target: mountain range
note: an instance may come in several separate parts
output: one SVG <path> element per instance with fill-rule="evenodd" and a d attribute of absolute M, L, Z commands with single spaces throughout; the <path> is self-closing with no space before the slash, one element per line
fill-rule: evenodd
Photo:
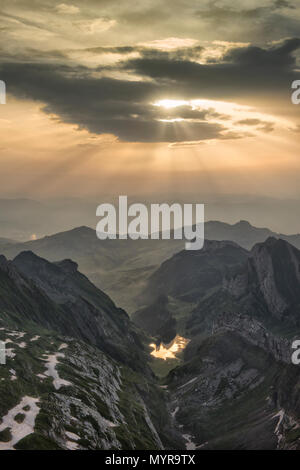
<path fill-rule="evenodd" d="M 206 240 L 202 251 L 189 251 L 176 248 L 177 241 L 129 242 L 108 240 L 106 244 L 99 241 L 91 229 L 83 228 L 30 242 L 6 246 L 0 260 L 0 339 L 6 346 L 6 365 L 0 365 L 0 449 L 300 449 L 300 408 L 298 394 L 300 383 L 300 368 L 291 362 L 292 342 L 300 336 L 300 252 L 296 246 L 298 237 L 293 238 L 294 245 L 279 236 L 269 236 L 269 232 L 256 231 L 257 242 L 252 246 L 254 228 L 242 222 L 236 226 L 222 227 L 221 237 L 226 229 L 245 241 L 241 247 L 236 240 Z M 98 261 L 103 275 L 109 271 L 112 280 L 117 272 L 126 287 L 126 275 L 136 269 L 136 279 L 142 278 L 137 289 L 131 289 L 132 277 L 127 280 L 127 295 L 137 307 L 130 316 L 93 282 L 87 272 L 92 264 L 95 269 Z M 212 222 L 208 227 L 213 232 L 219 224 Z M 80 271 L 80 263 L 86 267 L 84 275 Z M 92 274 L 101 278 L 99 269 Z M 169 354 L 167 361 L 160 352 Z M 157 357 L 150 353 L 153 346 Z"/>
<path fill-rule="evenodd" d="M 166 445 L 183 445 L 184 439 L 176 431 L 169 433 L 170 418 L 164 397 L 148 364 L 143 335 L 139 334 L 124 311 L 116 307 L 109 297 L 93 285 L 85 276 L 78 272 L 76 263 L 66 260 L 56 263 L 51 263 L 30 252 L 23 252 L 10 262 L 2 255 L 0 259 L 0 339 L 6 346 L 6 364 L 0 366 L 0 449 L 109 449 L 161 449 Z"/>
<path fill-rule="evenodd" d="M 151 312 L 151 306 L 155 305 L 154 294 L 166 297 L 165 307 L 168 323 L 173 318 L 174 339 L 179 334 L 189 339 L 182 363 L 172 369 L 164 380 L 169 394 L 171 412 L 175 422 L 185 429 L 191 449 L 261 449 L 300 448 L 300 411 L 297 398 L 300 381 L 300 369 L 291 363 L 292 341 L 300 337 L 300 251 L 286 241 L 270 237 L 265 242 L 256 244 L 249 252 L 232 242 L 205 241 L 204 250 L 197 252 L 182 251 L 163 263 L 151 277 L 143 294 L 143 301 L 149 299 L 149 306 L 137 311 L 133 316 L 134 321 L 141 327 L 146 310 L 153 320 L 151 327 L 161 339 L 165 333 L 165 319 L 161 316 L 157 317 L 155 309 Z M 149 320 L 144 325 L 144 330 L 149 331 Z"/>
<path fill-rule="evenodd" d="M 130 313 L 134 312 L 139 304 L 135 299 L 144 288 L 150 275 L 154 273 L 163 262 L 184 248 L 184 240 L 99 240 L 96 236 L 95 230 L 88 227 L 83 226 L 65 232 L 22 243 L 12 243 L 0 244 L 1 252 L 9 258 L 15 257 L 18 253 L 29 250 L 50 261 L 57 261 L 63 259 L 71 259 L 77 263 L 81 272 L 87 275 L 92 282 L 111 296 L 115 302 Z M 234 242 L 248 250 L 252 248 L 254 244 L 265 241 L 269 237 L 280 238 L 287 241 L 296 247 L 300 249 L 300 235 L 286 235 L 274 233 L 268 229 L 253 227 L 248 221 L 241 221 L 232 225 L 215 221 L 205 222 L 205 239 L 220 241 L 225 240 Z"/>

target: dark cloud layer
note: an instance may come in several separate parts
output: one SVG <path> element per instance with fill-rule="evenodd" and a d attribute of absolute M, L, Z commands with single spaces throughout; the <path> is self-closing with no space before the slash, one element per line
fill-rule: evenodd
<path fill-rule="evenodd" d="M 154 57 L 150 58 L 145 57 L 129 61 L 124 65 L 127 69 L 157 80 L 171 80 L 175 85 L 173 89 L 185 88 L 185 95 L 196 97 L 200 95 L 210 97 L 238 96 L 242 94 L 253 93 L 262 93 L 267 94 L 276 92 L 288 95 L 291 81 L 297 76 L 294 70 L 296 63 L 293 53 L 300 48 L 300 42 L 298 38 L 287 40 L 282 44 L 268 48 L 263 48 L 250 46 L 233 49 L 225 55 L 222 61 L 217 63 L 201 64 L 195 62 L 180 60 L 173 60 L 169 58 Z"/>
<path fill-rule="evenodd" d="M 138 81 L 118 80 L 111 78 L 96 78 L 88 68 L 32 63 L 5 63 L 0 66 L 1 78 L 6 81 L 8 92 L 18 97 L 32 99 L 44 103 L 45 112 L 57 115 L 62 121 L 75 124 L 97 134 L 110 133 L 125 141 L 144 142 L 174 142 L 223 138 L 226 134 L 226 127 L 207 119 L 212 117 L 213 111 L 195 110 L 187 106 L 180 106 L 174 109 L 166 109 L 152 105 L 155 101 L 166 98 L 171 99 L 230 98 L 251 93 L 268 93 L 290 94 L 290 82 L 295 78 L 295 59 L 294 54 L 300 47 L 300 39 L 294 38 L 268 48 L 263 48 L 251 46 L 232 49 L 217 63 L 201 64 L 184 58 L 195 54 L 195 48 L 186 49 L 176 57 L 171 53 L 139 48 L 140 58 L 132 60 L 125 60 L 118 65 L 119 70 L 137 73 L 147 79 Z M 268 123 L 262 123 L 262 130 L 271 131 L 273 127 Z M 189 120 L 183 123 L 169 121 L 177 118 Z M 100 73 L 104 67 L 95 71 Z M 201 53 L 201 49 L 197 49 L 197 53 Z"/>

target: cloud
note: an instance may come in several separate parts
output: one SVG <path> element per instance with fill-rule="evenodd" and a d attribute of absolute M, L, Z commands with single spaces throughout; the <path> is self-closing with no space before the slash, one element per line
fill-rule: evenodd
<path fill-rule="evenodd" d="M 77 14 L 81 11 L 80 10 L 77 6 L 72 5 L 68 5 L 64 3 L 63 3 L 56 6 L 55 9 L 58 13 L 65 14 L 70 14 L 72 15 Z"/>
<path fill-rule="evenodd" d="M 45 103 L 44 109 L 45 113 L 57 115 L 64 122 L 77 124 L 79 128 L 85 128 L 95 134 L 114 134 L 124 141 L 141 142 L 168 142 L 186 140 L 186 130 L 175 122 L 161 122 L 162 111 L 158 110 L 156 116 L 154 112 L 155 108 L 151 103 L 154 95 L 161 91 L 161 87 L 150 83 L 135 83 L 110 79 L 96 79 L 82 74 L 82 70 L 78 70 L 77 74 L 65 67 L 61 67 L 56 70 L 46 65 L 28 64 L 6 64 L 1 71 L 2 75 L 9 84 L 9 91 L 19 98 L 29 98 Z M 188 132 L 198 139 L 206 139 L 217 138 L 222 128 L 220 124 L 204 122 L 189 122 Z M 180 109 L 181 115 L 186 115 L 187 109 Z M 18 79 L 22 75 L 22 80 Z"/>
<path fill-rule="evenodd" d="M 76 27 L 80 29 L 80 31 L 84 33 L 85 34 L 92 35 L 104 32 L 108 30 L 113 27 L 116 23 L 116 20 L 108 18 L 95 18 L 97 19 L 87 20 L 81 20 L 74 23 Z"/>
<path fill-rule="evenodd" d="M 237 125 L 247 126 L 251 126 L 256 127 L 256 129 L 266 133 L 271 132 L 273 131 L 275 126 L 275 122 L 268 121 L 264 121 L 259 119 L 255 119 L 247 118 L 249 119 L 244 119 L 236 122 Z"/>
<path fill-rule="evenodd" d="M 197 45 L 177 50 L 176 56 L 173 50 L 166 51 L 151 49 L 140 46 L 128 47 L 92 48 L 93 52 L 114 51 L 125 58 L 112 66 L 101 66 L 93 69 L 83 66 L 36 63 L 3 63 L 0 67 L 1 77 L 7 82 L 7 91 L 22 99 L 26 98 L 41 102 L 46 113 L 55 116 L 63 122 L 76 124 L 80 128 L 84 128 L 95 134 L 113 134 L 123 141 L 136 142 L 171 142 L 242 138 L 252 135 L 249 129 L 242 130 L 242 126 L 252 126 L 254 132 L 271 132 L 276 124 L 272 119 L 265 119 L 247 108 L 228 102 L 228 98 L 247 95 L 251 93 L 287 93 L 289 98 L 290 89 L 289 85 L 294 77 L 295 58 L 294 54 L 300 47 L 300 39 L 294 38 L 264 48 L 250 45 L 246 47 L 237 47 L 226 50 L 219 62 L 201 64 L 187 58 L 195 56 L 195 49 L 201 55 L 203 48 Z M 135 80 L 110 78 L 102 75 L 109 72 L 135 73 L 143 78 Z M 174 107 L 153 105 L 166 100 L 177 100 Z M 139 57 L 134 59 L 128 58 L 128 54 L 138 53 Z"/>
<path fill-rule="evenodd" d="M 171 93 L 176 91 L 184 97 L 199 97 L 199 95 L 209 97 L 230 97 L 254 93 L 267 95 L 276 92 L 285 94 L 289 100 L 290 84 L 297 76 L 296 69 L 296 60 L 294 55 L 300 48 L 300 39 L 292 38 L 271 46 L 263 48 L 256 46 L 241 47 L 230 49 L 219 61 L 204 64 L 185 59 L 171 58 L 160 53 L 156 54 L 152 50 L 152 55 L 145 54 L 140 58 L 127 61 L 123 65 L 126 70 L 151 78 L 157 81 L 169 81 Z"/>
<path fill-rule="evenodd" d="M 195 39 L 189 38 L 183 38 L 171 37 L 169 38 L 162 39 L 158 40 L 155 40 L 139 44 L 140 46 L 152 49 L 156 49 L 164 51 L 169 51 L 176 50 L 184 48 L 189 48 L 193 47 L 199 43 L 199 41 Z"/>

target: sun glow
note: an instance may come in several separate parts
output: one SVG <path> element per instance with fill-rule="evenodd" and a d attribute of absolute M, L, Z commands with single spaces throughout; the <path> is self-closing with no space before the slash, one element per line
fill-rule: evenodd
<path fill-rule="evenodd" d="M 154 106 L 162 107 L 166 109 L 176 108 L 177 107 L 181 106 L 188 105 L 189 102 L 184 100 L 180 100 L 164 99 L 165 100 L 161 100 L 155 103 L 154 102 Z"/>

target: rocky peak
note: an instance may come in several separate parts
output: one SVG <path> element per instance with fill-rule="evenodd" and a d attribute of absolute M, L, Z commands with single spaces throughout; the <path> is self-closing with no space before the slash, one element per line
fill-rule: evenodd
<path fill-rule="evenodd" d="M 6 272 L 8 268 L 8 261 L 4 255 L 0 255 L 0 268 L 1 270 Z"/>
<path fill-rule="evenodd" d="M 260 322 L 255 319 L 244 315 L 224 312 L 216 318 L 213 324 L 212 333 L 215 334 L 225 331 L 229 331 L 234 332 L 241 336 L 250 343 L 261 348 L 274 356 L 275 359 L 286 363 L 291 363 L 291 342 L 284 338 L 277 337 L 268 331 Z"/>
<path fill-rule="evenodd" d="M 279 316 L 291 305 L 299 304 L 300 300 L 300 251 L 282 239 L 277 239 L 273 237 L 269 237 L 264 243 L 260 243 L 254 246 L 251 252 L 249 260 L 249 268 L 250 278 L 252 282 L 256 283 L 265 300 L 270 311 Z"/>
<path fill-rule="evenodd" d="M 64 271 L 68 273 L 73 274 L 77 272 L 78 270 L 78 264 L 75 262 L 69 259 L 66 259 L 56 263 L 54 263 Z"/>

